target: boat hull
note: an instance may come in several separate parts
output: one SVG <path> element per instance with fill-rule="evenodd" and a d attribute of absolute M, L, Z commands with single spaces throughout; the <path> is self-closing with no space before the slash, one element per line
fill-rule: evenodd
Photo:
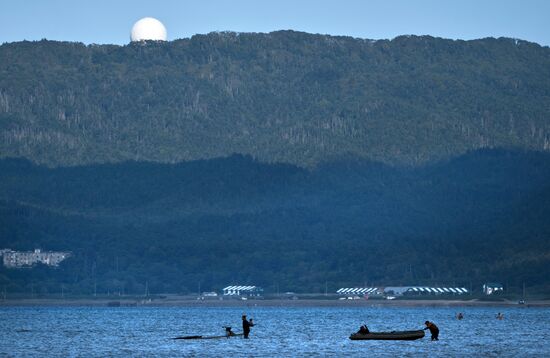
<path fill-rule="evenodd" d="M 229 336 L 225 335 L 221 336 L 202 336 L 198 335 L 194 336 L 185 336 L 172 338 L 172 339 L 177 340 L 184 340 L 203 339 L 221 339 L 226 338 L 239 337 L 243 336 L 243 333 L 236 333 Z"/>
<path fill-rule="evenodd" d="M 355 333 L 348 337 L 352 340 L 414 340 L 422 338 L 426 335 L 423 330 L 415 330 L 413 331 L 404 331 L 382 332 L 372 332 L 365 334 L 359 333 Z"/>

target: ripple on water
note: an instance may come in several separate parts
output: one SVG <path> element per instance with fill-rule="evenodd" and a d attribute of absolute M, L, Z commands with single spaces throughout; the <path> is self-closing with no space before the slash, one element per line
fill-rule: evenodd
<path fill-rule="evenodd" d="M 550 356 L 550 310 L 542 308 L 513 307 L 509 308 L 464 307 L 444 308 L 408 307 L 246 307 L 188 307 L 166 308 L 138 307 L 99 308 L 81 307 L 0 307 L 0 334 L 2 341 L 0 355 L 27 356 L 85 356 L 89 357 L 120 356 L 229 356 L 233 355 L 254 357 L 293 356 L 308 357 L 329 356 L 389 356 L 416 357 L 420 355 L 441 356 Z M 349 341 L 348 336 L 365 322 L 372 331 L 421 329 L 425 320 L 433 321 L 441 328 L 440 341 L 432 343 L 428 337 L 415 341 Z M 232 325 L 235 331 L 240 331 L 240 316 L 244 311 L 257 322 L 248 341 L 241 338 L 185 341 L 169 339 L 181 335 L 223 335 L 223 326 Z M 460 321 L 454 318 L 457 311 L 465 312 L 465 319 Z M 494 319 L 499 310 L 507 317 L 501 321 Z"/>

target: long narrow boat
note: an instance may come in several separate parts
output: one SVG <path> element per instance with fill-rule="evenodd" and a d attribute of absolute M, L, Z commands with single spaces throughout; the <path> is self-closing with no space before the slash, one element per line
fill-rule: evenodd
<path fill-rule="evenodd" d="M 426 335 L 423 330 L 414 330 L 412 331 L 403 331 L 381 332 L 370 332 L 365 334 L 361 333 L 355 333 L 348 337 L 352 340 L 414 340 L 422 338 Z"/>
<path fill-rule="evenodd" d="M 184 336 L 172 338 L 172 339 L 177 340 L 183 340 L 202 339 L 214 339 L 229 338 L 234 337 L 243 336 L 243 333 L 235 333 L 229 336 L 227 335 L 213 336 L 204 336 L 200 335 L 190 336 Z"/>

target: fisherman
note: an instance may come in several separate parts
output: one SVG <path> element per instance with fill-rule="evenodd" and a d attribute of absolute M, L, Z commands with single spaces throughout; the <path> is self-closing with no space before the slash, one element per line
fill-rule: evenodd
<path fill-rule="evenodd" d="M 438 340 L 439 330 L 437 326 L 432 322 L 428 321 L 425 322 L 426 328 L 425 327 L 424 330 L 429 329 L 431 334 L 431 341 Z"/>
<path fill-rule="evenodd" d="M 368 334 L 370 332 L 367 326 L 368 325 L 362 325 L 359 330 L 358 333 L 363 334 Z"/>
<path fill-rule="evenodd" d="M 245 339 L 246 339 L 250 338 L 248 337 L 250 332 L 250 327 L 254 326 L 253 320 L 251 318 L 249 322 L 247 319 L 247 316 L 243 314 L 242 319 L 243 335 Z"/>

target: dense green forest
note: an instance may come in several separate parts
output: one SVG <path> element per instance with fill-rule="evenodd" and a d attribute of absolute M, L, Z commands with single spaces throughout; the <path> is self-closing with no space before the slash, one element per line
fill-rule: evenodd
<path fill-rule="evenodd" d="M 496 281 L 518 289 L 524 282 L 531 291 L 550 292 L 550 121 L 550 48 L 509 38 L 462 41 L 412 35 L 377 41 L 281 31 L 270 33 L 214 33 L 168 42 L 132 43 L 126 46 L 98 45 L 49 41 L 7 43 L 0 45 L 0 247 L 21 250 L 71 250 L 74 255 L 56 269 L 41 266 L 26 270 L 0 269 L 0 288 L 12 292 L 58 293 L 61 284 L 68 293 L 116 292 L 143 293 L 145 282 L 152 293 L 195 291 L 199 282 L 204 291 L 235 283 L 252 284 L 298 292 L 317 292 L 349 285 L 450 284 L 478 287 L 485 281 Z"/>
<path fill-rule="evenodd" d="M 501 147 L 546 150 L 550 149 L 550 48 L 509 38 L 456 41 L 426 36 L 405 36 L 380 41 L 280 31 L 271 33 L 212 33 L 164 43 L 133 43 L 125 46 L 99 45 L 48 41 L 7 43 L 0 46 L 0 157 L 22 157 L 51 166 L 91 164 L 132 160 L 170 163 L 227 156 L 233 153 L 249 154 L 265 163 L 283 162 L 309 168 L 327 159 L 336 160 L 349 155 L 385 163 L 415 165 L 447 158 L 481 148 Z"/>
<path fill-rule="evenodd" d="M 228 284 L 256 284 L 273 291 L 322 292 L 327 281 L 330 290 L 347 285 L 454 284 L 479 289 L 483 282 L 494 280 L 519 289 L 524 282 L 531 291 L 550 292 L 550 155 L 544 153 L 485 149 L 472 152 L 454 159 L 417 167 L 397 167 L 353 157 L 325 163 L 308 169 L 288 164 L 267 164 L 242 155 L 172 164 L 141 162 L 50 168 L 21 159 L 0 160 L 0 248 L 22 249 L 69 250 L 75 254 L 56 269 L 40 267 L 29 270 L 0 269 L 0 287 L 13 292 L 58 293 L 62 284 L 66 293 L 91 294 L 95 288 L 100 292 L 143 293 L 146 281 L 152 293 L 175 292 L 195 292 L 200 281 L 203 290 L 219 289 Z"/>

